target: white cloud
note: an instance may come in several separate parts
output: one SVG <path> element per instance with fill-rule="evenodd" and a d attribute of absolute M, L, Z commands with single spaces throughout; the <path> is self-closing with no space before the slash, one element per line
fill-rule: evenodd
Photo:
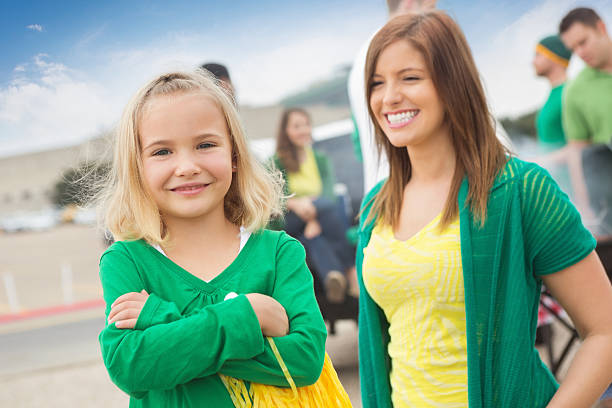
<path fill-rule="evenodd" d="M 574 0 L 545 0 L 513 22 L 506 26 L 502 27 L 491 36 L 488 46 L 475 52 L 475 57 L 486 86 L 490 101 L 495 112 L 499 116 L 515 116 L 538 108 L 544 103 L 549 91 L 549 86 L 546 80 L 536 77 L 531 63 L 537 41 L 543 37 L 557 32 L 559 22 L 570 9 L 578 6 L 578 2 Z M 612 24 L 612 14 L 610 8 L 604 5 L 610 1 L 603 0 L 604 7 L 592 6 L 600 13 L 602 18 Z M 574 76 L 584 64 L 577 57 L 573 57 L 570 66 L 569 72 L 570 78 Z"/>
<path fill-rule="evenodd" d="M 0 139 L 2 146 L 1 156 L 29 150 L 39 150 L 60 145 L 69 145 L 95 135 L 110 125 L 115 117 L 107 90 L 101 84 L 87 79 L 82 73 L 70 69 L 63 64 L 51 61 L 43 53 L 34 57 L 31 63 L 21 65 L 18 75 L 9 85 L 0 89 Z"/>
<path fill-rule="evenodd" d="M 43 26 L 39 24 L 32 24 L 27 26 L 26 27 L 26 28 L 31 30 L 34 31 L 42 32 L 43 30 Z"/>
<path fill-rule="evenodd" d="M 278 35 L 278 29 L 270 29 L 267 34 L 259 30 L 258 21 L 252 21 L 253 27 L 243 27 L 232 37 L 224 37 L 220 42 L 218 34 L 170 33 L 160 38 L 151 38 L 149 44 L 118 48 L 100 48 L 99 38 L 107 28 L 101 26 L 75 42 L 72 55 L 73 67 L 69 67 L 56 57 L 40 54 L 14 68 L 12 82 L 0 88 L 0 156 L 30 150 L 39 150 L 56 146 L 77 143 L 113 126 L 130 96 L 147 80 L 160 72 L 172 69 L 190 69 L 206 61 L 220 61 L 228 66 L 242 104 L 263 105 L 275 102 L 290 93 L 304 88 L 314 81 L 326 77 L 340 64 L 351 63 L 355 54 L 372 31 L 384 22 L 384 7 L 379 16 L 352 16 L 339 31 L 336 25 L 321 20 L 307 30 L 295 30 Z M 88 66 L 78 66 L 77 55 Z M 42 26 L 32 25 L 28 29 L 43 30 Z M 258 35 L 253 35 L 253 30 L 258 30 Z"/>

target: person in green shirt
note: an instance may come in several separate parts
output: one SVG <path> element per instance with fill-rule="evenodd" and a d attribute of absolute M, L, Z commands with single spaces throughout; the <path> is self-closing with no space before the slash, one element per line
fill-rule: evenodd
<path fill-rule="evenodd" d="M 324 367 L 326 328 L 315 299 L 312 276 L 305 263 L 305 252 L 299 242 L 283 233 L 263 229 L 271 215 L 281 214 L 282 183 L 251 156 L 233 101 L 205 71 L 164 73 L 142 87 L 125 108 L 118 130 L 113 167 L 108 185 L 101 196 L 105 225 L 117 240 L 100 258 L 100 275 L 106 303 L 107 325 L 98 335 L 103 359 L 112 381 L 130 396 L 130 407 L 234 407 L 235 385 L 255 387 L 254 383 L 287 387 L 289 382 L 272 345 L 265 337 L 271 337 L 297 387 L 316 383 Z"/>
<path fill-rule="evenodd" d="M 612 170 L 612 40 L 604 22 L 593 9 L 581 7 L 571 10 L 562 20 L 559 27 L 560 35 L 565 45 L 585 62 L 586 66 L 575 79 L 569 82 L 564 93 L 563 110 L 563 124 L 568 142 L 569 162 L 576 201 L 587 221 L 596 223 L 602 235 L 612 234 L 612 183 L 608 182 Z"/>
<path fill-rule="evenodd" d="M 390 175 L 367 194 L 362 203 L 356 263 L 360 286 L 359 334 L 359 363 L 363 408 L 399 408 L 411 406 L 403 396 L 428 395 L 430 400 L 418 407 L 468 406 L 472 408 L 554 407 L 591 407 L 609 384 L 612 372 L 612 288 L 595 250 L 595 241 L 572 204 L 543 168 L 512 157 L 497 138 L 480 77 L 467 42 L 457 23 L 441 10 L 395 17 L 373 37 L 366 57 L 365 88 L 379 152 L 384 152 L 390 164 Z M 540 289 L 543 282 L 568 313 L 584 340 L 560 387 L 541 360 L 534 346 Z M 467 377 L 466 388 L 444 381 L 444 369 L 452 370 L 446 378 L 461 372 Z M 412 319 L 421 312 L 413 327 L 397 330 L 406 319 Z M 428 336 L 416 336 L 422 327 L 436 327 Z M 406 372 L 422 377 L 398 382 Z M 414 365 L 424 359 L 426 370 Z M 453 321 L 444 317 L 453 314 Z"/>
<path fill-rule="evenodd" d="M 566 141 L 561 119 L 562 109 L 561 110 L 562 93 L 567 77 L 567 69 L 571 56 L 571 52 L 564 45 L 558 35 L 551 35 L 540 40 L 536 46 L 533 64 L 536 75 L 546 78 L 551 86 L 551 90 L 546 101 L 538 113 L 536 120 L 537 136 L 541 147 L 546 153 L 557 149 L 565 145 Z"/>
<path fill-rule="evenodd" d="M 560 149 L 567 144 L 562 123 L 562 94 L 567 78 L 567 69 L 571 56 L 571 52 L 565 46 L 558 35 L 550 35 L 540 40 L 536 46 L 533 64 L 536 75 L 547 79 L 551 87 L 548 98 L 538 113 L 536 119 L 536 125 L 538 144 L 538 156 L 534 160 L 549 170 L 557 182 L 567 193 L 571 192 L 571 186 L 565 155 L 559 153 Z"/>

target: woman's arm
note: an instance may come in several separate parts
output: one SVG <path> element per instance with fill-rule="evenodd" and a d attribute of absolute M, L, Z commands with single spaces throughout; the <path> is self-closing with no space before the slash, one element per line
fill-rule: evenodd
<path fill-rule="evenodd" d="M 560 387 L 548 406 L 550 408 L 570 407 L 575 408 L 583 407 L 587 408 L 593 405 L 612 381 L 612 286 L 595 251 L 574 265 L 559 272 L 541 277 L 545 285 L 568 313 L 584 341 L 576 354 Z"/>

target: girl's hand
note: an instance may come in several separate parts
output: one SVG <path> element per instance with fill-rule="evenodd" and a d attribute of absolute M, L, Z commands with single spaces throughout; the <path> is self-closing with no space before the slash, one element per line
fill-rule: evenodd
<path fill-rule="evenodd" d="M 149 295 L 144 289 L 140 292 L 132 292 L 124 294 L 116 299 L 111 306 L 111 310 L 108 317 L 108 324 L 115 322 L 116 327 L 120 329 L 133 329 L 135 326 L 141 311 L 143 308 L 149 296 Z"/>
<path fill-rule="evenodd" d="M 289 330 L 289 324 L 286 312 L 283 306 L 276 300 L 269 296 L 257 293 L 251 293 L 246 295 L 258 319 L 263 335 L 271 337 L 278 337 L 285 336 Z"/>

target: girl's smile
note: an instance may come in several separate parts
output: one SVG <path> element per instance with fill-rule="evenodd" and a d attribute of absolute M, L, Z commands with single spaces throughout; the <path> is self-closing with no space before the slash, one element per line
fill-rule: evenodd
<path fill-rule="evenodd" d="M 185 195 L 195 195 L 203 191 L 210 184 L 196 183 L 189 183 L 173 188 L 169 189 L 174 192 Z"/>

